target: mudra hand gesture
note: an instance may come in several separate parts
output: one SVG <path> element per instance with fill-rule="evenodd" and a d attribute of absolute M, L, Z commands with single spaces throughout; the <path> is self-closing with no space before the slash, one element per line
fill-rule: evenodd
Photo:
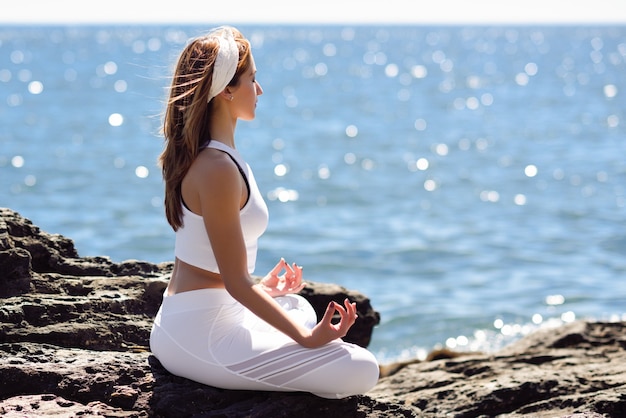
<path fill-rule="evenodd" d="M 301 344 L 307 347 L 314 348 L 336 339 L 345 337 L 348 331 L 355 322 L 358 316 L 357 314 L 356 303 L 351 302 L 346 298 L 344 301 L 344 306 L 336 302 L 332 301 L 329 303 L 322 319 L 311 331 L 311 333 L 307 341 Z M 333 319 L 335 312 L 339 313 L 340 319 L 338 323 L 333 323 Z"/>
<path fill-rule="evenodd" d="M 302 280 L 302 267 L 295 264 L 290 265 L 282 258 L 277 264 L 260 282 L 261 287 L 272 297 L 276 297 L 298 292 L 304 288 L 305 284 Z M 284 271 L 281 275 L 280 273 Z"/>

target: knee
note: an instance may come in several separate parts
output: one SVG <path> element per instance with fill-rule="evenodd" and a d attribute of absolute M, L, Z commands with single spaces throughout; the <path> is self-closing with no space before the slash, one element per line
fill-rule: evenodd
<path fill-rule="evenodd" d="M 336 382 L 342 387 L 337 388 L 337 397 L 343 397 L 363 394 L 369 391 L 378 383 L 379 375 L 379 365 L 374 355 L 366 349 L 357 346 L 353 347 L 350 360 L 342 365 L 337 365 L 336 373 L 338 374 Z"/>
<path fill-rule="evenodd" d="M 358 361 L 352 361 L 349 367 L 334 369 L 332 383 L 326 383 L 322 388 L 312 391 L 316 395 L 324 398 L 333 399 L 339 399 L 351 396 L 362 395 L 370 391 L 377 384 L 379 376 L 379 369 L 378 364 L 374 358 L 366 361 L 362 360 Z"/>
<path fill-rule="evenodd" d="M 380 370 L 378 362 L 373 354 L 365 349 L 362 349 L 358 359 L 355 363 L 354 371 L 353 373 L 355 385 L 358 385 L 358 393 L 362 394 L 372 389 L 378 382 Z"/>

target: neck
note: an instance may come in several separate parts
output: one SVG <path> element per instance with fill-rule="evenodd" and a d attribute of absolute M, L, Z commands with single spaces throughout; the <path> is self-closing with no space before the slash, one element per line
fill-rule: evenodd
<path fill-rule="evenodd" d="M 223 143 L 234 149 L 235 147 L 234 135 L 237 119 L 232 117 L 228 108 L 228 106 L 225 106 L 220 102 L 214 104 L 213 112 L 211 113 L 210 122 L 210 135 L 212 139 Z"/>

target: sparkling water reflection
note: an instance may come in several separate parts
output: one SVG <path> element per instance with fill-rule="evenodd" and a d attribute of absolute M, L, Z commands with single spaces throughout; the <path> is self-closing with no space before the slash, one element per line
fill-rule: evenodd
<path fill-rule="evenodd" d="M 626 129 L 626 44 L 625 27 L 249 27 L 241 28 L 252 42 L 263 91 L 256 121 L 240 124 L 238 146 L 254 168 L 271 210 L 270 229 L 262 241 L 257 269 L 268 270 L 281 255 L 303 265 L 310 280 L 334 282 L 366 292 L 383 317 L 371 347 L 382 360 L 423 355 L 436 344 L 456 349 L 493 349 L 532 330 L 584 317 L 624 318 L 626 258 Z M 163 145 L 157 134 L 171 64 L 188 38 L 204 30 L 197 27 L 78 27 L 8 27 L 0 29 L 0 130 L 0 204 L 21 212 L 47 231 L 71 236 L 82 255 L 109 255 L 115 260 L 134 258 L 157 262 L 172 259 L 172 234 L 163 217 L 161 176 L 155 161 Z"/>

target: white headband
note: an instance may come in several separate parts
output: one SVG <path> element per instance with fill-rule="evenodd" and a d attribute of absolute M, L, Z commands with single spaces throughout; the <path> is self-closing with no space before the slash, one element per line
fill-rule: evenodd
<path fill-rule="evenodd" d="M 212 82 L 207 103 L 209 102 L 226 88 L 235 75 L 239 59 L 239 49 L 230 28 L 222 28 L 222 34 L 216 37 L 219 42 L 219 47 L 213 68 L 213 73 Z"/>

